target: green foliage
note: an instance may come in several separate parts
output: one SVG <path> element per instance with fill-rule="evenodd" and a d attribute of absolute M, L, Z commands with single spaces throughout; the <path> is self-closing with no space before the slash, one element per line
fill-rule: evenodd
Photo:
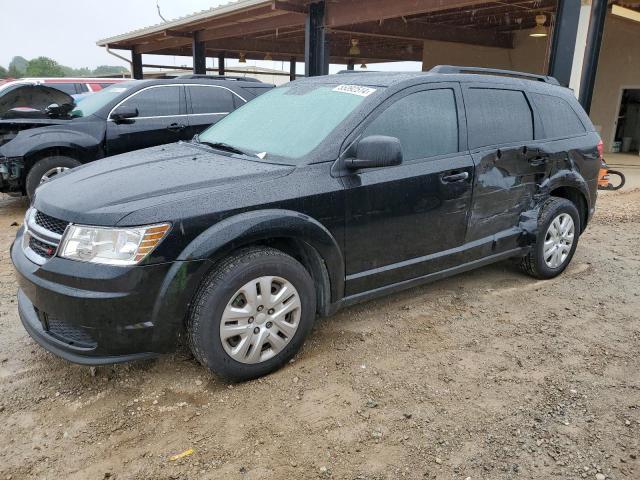
<path fill-rule="evenodd" d="M 73 67 L 61 66 L 64 72 L 64 76 L 71 77 L 88 77 L 92 76 L 92 72 L 88 67 L 84 67 L 77 69 L 71 68 Z"/>
<path fill-rule="evenodd" d="M 26 76 L 33 77 L 61 77 L 65 76 L 65 72 L 62 66 L 52 59 L 47 57 L 42 56 L 29 61 L 26 70 Z"/>
<path fill-rule="evenodd" d="M 76 68 L 61 65 L 51 58 L 42 56 L 29 61 L 20 56 L 14 56 L 9 66 L 8 70 L 0 65 L 0 78 L 41 77 L 90 77 L 112 75 L 129 74 L 128 70 L 124 67 L 118 66 L 103 65 L 99 66 L 94 70 L 86 67 Z"/>
<path fill-rule="evenodd" d="M 20 77 L 25 75 L 28 64 L 28 60 L 21 56 L 14 56 L 9 65 L 9 76 L 16 78 Z"/>
<path fill-rule="evenodd" d="M 96 68 L 92 73 L 95 76 L 100 76 L 118 74 L 129 73 L 127 68 L 121 66 L 117 66 L 101 65 Z"/>

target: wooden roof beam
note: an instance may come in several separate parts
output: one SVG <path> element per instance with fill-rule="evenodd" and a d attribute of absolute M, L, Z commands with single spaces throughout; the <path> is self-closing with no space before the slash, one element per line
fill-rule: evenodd
<path fill-rule="evenodd" d="M 200 32 L 198 36 L 198 41 L 206 41 L 230 37 L 246 36 L 267 31 L 276 30 L 280 28 L 285 28 L 299 26 L 304 24 L 306 17 L 305 13 L 293 12 L 288 12 L 283 14 L 250 22 L 241 22 L 217 28 L 211 28 Z"/>
<path fill-rule="evenodd" d="M 385 21 L 381 24 L 376 22 L 352 25 L 348 27 L 329 29 L 333 32 L 349 34 L 361 34 L 374 37 L 417 40 L 435 40 L 503 48 L 513 48 L 513 37 L 509 34 L 490 31 L 433 24 L 421 24 L 394 19 Z"/>
<path fill-rule="evenodd" d="M 386 0 L 369 0 L 365 2 L 358 0 L 344 0 L 339 2 L 327 2 L 325 16 L 325 27 L 336 27 L 400 17 L 420 14 L 433 11 L 465 7 L 483 3 L 487 0 L 396 0 L 392 1 Z"/>
<path fill-rule="evenodd" d="M 302 42 L 298 43 L 256 40 L 252 39 L 224 39 L 206 43 L 206 56 L 212 56 L 220 52 L 226 52 L 231 59 L 237 53 L 244 53 L 247 59 L 263 60 L 266 53 L 270 54 L 274 60 L 287 59 L 294 57 L 298 58 L 302 61 L 304 57 L 304 46 Z M 336 42 L 330 41 L 329 51 L 332 61 L 346 62 L 350 59 L 357 62 L 412 61 L 422 61 L 422 48 L 418 46 L 409 49 L 398 46 L 361 46 L 359 55 L 355 57 L 349 55 L 350 45 L 342 41 Z M 187 47 L 178 47 L 156 52 L 157 54 L 166 55 L 191 56 L 191 49 Z"/>
<path fill-rule="evenodd" d="M 292 3 L 282 0 L 272 0 L 271 6 L 272 10 L 286 11 L 290 12 L 294 12 L 306 14 L 308 11 L 307 5 Z"/>
<path fill-rule="evenodd" d="M 238 22 L 216 28 L 214 27 L 198 31 L 196 35 L 196 40 L 205 42 L 213 40 L 231 37 L 245 36 L 267 31 L 272 31 L 281 28 L 298 26 L 304 24 L 305 16 L 304 14 L 293 12 L 286 13 L 254 21 Z M 177 37 L 164 40 L 154 40 L 146 44 L 136 45 L 133 52 L 142 54 L 159 52 L 164 50 L 191 45 L 191 36 L 188 38 Z"/>

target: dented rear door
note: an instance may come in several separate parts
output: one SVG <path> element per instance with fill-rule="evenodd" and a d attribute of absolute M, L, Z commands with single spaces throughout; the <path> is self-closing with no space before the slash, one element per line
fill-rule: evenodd
<path fill-rule="evenodd" d="M 517 247 L 517 238 L 521 232 L 519 225 L 521 214 L 531 208 L 537 190 L 536 186 L 547 173 L 546 153 L 535 143 L 535 132 L 540 123 L 525 92 L 516 88 L 500 85 L 488 88 L 486 84 L 477 85 L 469 84 L 463 88 L 468 125 L 470 151 L 476 168 L 472 206 L 467 232 L 466 243 L 477 242 L 489 246 L 478 250 L 478 255 L 497 253 Z"/>

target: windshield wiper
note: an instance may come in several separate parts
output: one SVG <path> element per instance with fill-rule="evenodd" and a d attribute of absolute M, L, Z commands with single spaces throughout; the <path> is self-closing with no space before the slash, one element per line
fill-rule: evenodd
<path fill-rule="evenodd" d="M 194 138 L 194 142 L 201 144 L 206 145 L 212 148 L 225 151 L 232 153 L 244 155 L 249 155 L 248 153 L 238 148 L 226 143 L 222 142 L 210 142 L 202 141 L 197 134 Z"/>

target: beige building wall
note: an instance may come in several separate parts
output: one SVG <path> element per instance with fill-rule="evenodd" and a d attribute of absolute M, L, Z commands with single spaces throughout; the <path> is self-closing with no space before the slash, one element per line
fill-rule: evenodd
<path fill-rule="evenodd" d="M 616 127 L 622 88 L 640 88 L 640 23 L 623 19 L 610 14 L 606 20 L 603 42 L 600 55 L 596 82 L 590 115 L 593 122 L 600 131 L 604 142 L 606 151 L 610 151 Z"/>
<path fill-rule="evenodd" d="M 423 70 L 428 70 L 437 65 L 455 65 L 497 68 L 524 71 L 532 73 L 542 73 L 546 71 L 547 51 L 549 47 L 550 38 L 530 38 L 528 30 L 516 33 L 514 41 L 514 49 L 508 49 L 470 45 L 458 43 L 435 41 L 425 41 L 423 52 Z"/>
<path fill-rule="evenodd" d="M 606 151 L 610 151 L 615 131 L 622 87 L 631 87 L 640 88 L 640 23 L 622 19 L 611 14 L 607 17 L 591 111 L 592 121 L 600 132 L 604 142 Z M 436 65 L 443 64 L 500 68 L 542 74 L 546 73 L 550 38 L 533 38 L 528 36 L 528 30 L 515 34 L 514 50 L 435 41 L 424 41 L 423 70 L 428 70 Z"/>

